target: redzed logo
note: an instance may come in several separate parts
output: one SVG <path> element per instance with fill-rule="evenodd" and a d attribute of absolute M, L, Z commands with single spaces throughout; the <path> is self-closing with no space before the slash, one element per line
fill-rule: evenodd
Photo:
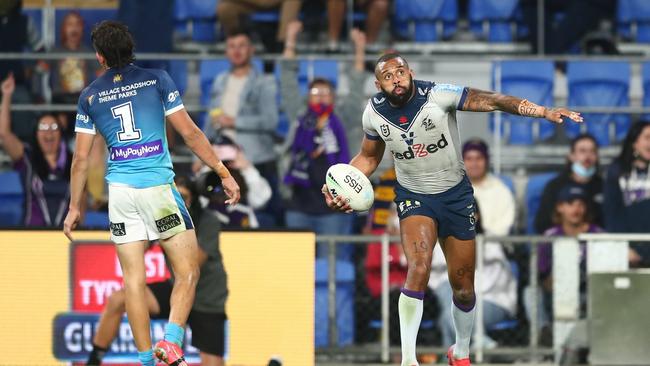
<path fill-rule="evenodd" d="M 413 159 L 419 157 L 425 157 L 431 154 L 435 153 L 439 150 L 444 148 L 448 146 L 448 143 L 443 133 L 441 138 L 438 142 L 427 145 L 420 143 L 409 146 L 407 150 L 403 152 L 391 152 L 396 160 L 408 160 Z"/>
<path fill-rule="evenodd" d="M 401 116 L 399 119 L 399 123 L 402 124 L 408 123 L 408 118 L 405 116 Z"/>

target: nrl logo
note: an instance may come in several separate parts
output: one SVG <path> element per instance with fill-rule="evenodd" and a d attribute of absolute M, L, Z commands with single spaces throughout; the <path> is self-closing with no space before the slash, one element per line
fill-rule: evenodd
<path fill-rule="evenodd" d="M 435 128 L 436 127 L 432 120 L 429 117 L 428 119 L 428 115 L 422 120 L 421 125 L 425 130 L 425 131 L 429 131 Z"/>
<path fill-rule="evenodd" d="M 387 137 L 390 135 L 390 130 L 388 125 L 386 124 L 382 124 L 380 127 L 381 132 L 382 136 Z"/>
<path fill-rule="evenodd" d="M 380 98 L 374 97 L 373 100 L 375 103 L 376 104 L 380 104 L 384 102 L 385 101 L 385 97 Z"/>

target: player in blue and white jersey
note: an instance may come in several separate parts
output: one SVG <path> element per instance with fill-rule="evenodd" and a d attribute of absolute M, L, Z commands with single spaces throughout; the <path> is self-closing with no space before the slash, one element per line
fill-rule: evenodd
<path fill-rule="evenodd" d="M 187 208 L 173 182 L 174 174 L 166 140 L 166 120 L 178 131 L 192 151 L 221 177 L 223 186 L 231 205 L 238 202 L 240 195 L 238 185 L 213 151 L 209 142 L 184 109 L 179 93 L 166 71 L 141 68 L 133 65 L 134 42 L 125 25 L 113 21 L 103 21 L 93 31 L 91 37 L 98 61 L 106 69 L 105 73 L 81 92 L 76 120 L 76 146 L 71 169 L 71 194 L 69 211 L 64 223 L 64 232 L 72 241 L 71 232 L 80 221 L 80 206 L 88 169 L 88 157 L 97 131 L 103 136 L 109 150 L 106 178 L 109 188 L 109 211 L 111 238 L 116 244 L 117 252 L 124 276 L 127 315 L 133 332 L 141 364 L 154 366 L 153 354 L 168 364 L 185 365 L 181 348 L 186 321 L 194 300 L 195 288 L 199 275 L 197 240 Z M 144 253 L 150 241 L 159 239 L 171 263 L 175 279 L 171 299 L 171 310 L 164 338 L 152 349 L 149 325 L 149 312 L 146 305 Z"/>
<path fill-rule="evenodd" d="M 402 366 L 418 365 L 415 349 L 417 334 L 422 316 L 424 291 L 428 283 L 434 245 L 439 240 L 448 266 L 449 279 L 453 293 L 452 312 L 457 342 L 448 349 L 449 366 L 470 366 L 469 346 L 474 320 L 475 293 L 474 288 L 475 253 L 475 208 L 473 190 L 465 172 L 456 117 L 456 110 L 482 112 L 500 110 L 508 113 L 543 119 L 562 124 L 564 117 L 582 123 L 581 114 L 561 108 L 546 108 L 516 97 L 470 88 L 413 79 L 413 73 L 405 59 L 398 54 L 392 53 L 383 56 L 378 60 L 375 68 L 376 86 L 379 91 L 367 104 L 362 120 L 365 135 L 359 154 L 349 162 L 369 176 L 376 170 L 387 147 L 393 156 L 398 184 L 395 188 L 403 248 L 408 262 L 408 275 L 398 303 L 402 353 Z M 350 213 L 350 207 L 340 195 L 334 199 L 323 185 L 326 202 L 332 209 Z"/>

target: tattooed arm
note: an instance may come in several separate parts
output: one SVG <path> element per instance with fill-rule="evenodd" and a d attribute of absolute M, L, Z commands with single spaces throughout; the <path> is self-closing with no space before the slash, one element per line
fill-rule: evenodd
<path fill-rule="evenodd" d="M 576 122 L 582 122 L 583 120 L 579 113 L 562 108 L 548 108 L 538 105 L 527 100 L 512 96 L 501 94 L 491 91 L 485 91 L 477 89 L 468 88 L 468 92 L 464 103 L 462 107 L 462 111 L 486 112 L 498 110 L 512 114 L 536 118 L 544 118 L 552 122 L 558 123 L 562 123 L 565 116 Z"/>

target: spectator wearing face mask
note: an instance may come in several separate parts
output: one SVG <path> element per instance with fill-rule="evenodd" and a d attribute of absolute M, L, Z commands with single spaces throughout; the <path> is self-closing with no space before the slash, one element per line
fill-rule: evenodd
<path fill-rule="evenodd" d="M 539 209 L 535 218 L 535 229 L 537 233 L 543 233 L 553 225 L 553 214 L 559 192 L 562 187 L 569 185 L 577 185 L 585 191 L 587 206 L 592 215 L 594 224 L 603 227 L 602 205 L 603 201 L 603 180 L 599 173 L 599 166 L 598 145 L 594 137 L 589 134 L 582 134 L 571 141 L 566 167 L 562 172 L 545 186 L 541 199 Z"/>
<path fill-rule="evenodd" d="M 281 62 L 281 87 L 282 101 L 286 114 L 294 123 L 288 139 L 289 166 L 283 181 L 289 186 L 291 198 L 286 201 L 287 212 L 284 219 L 290 228 L 310 228 L 318 234 L 349 234 L 352 225 L 351 216 L 331 211 L 323 201 L 321 190 L 327 170 L 331 165 L 350 162 L 346 125 L 355 121 L 360 132 L 358 119 L 362 112 L 364 94 L 362 90 L 365 78 L 363 70 L 365 35 L 356 29 L 352 32 L 356 53 L 353 67 L 348 67 L 350 78 L 350 92 L 346 98 L 335 98 L 335 86 L 329 79 L 317 78 L 310 82 L 306 101 L 299 95 L 298 74 L 299 63 L 295 59 L 295 43 L 302 26 L 300 22 L 291 22 L 288 27 L 284 53 L 284 58 Z M 342 246 L 338 253 L 344 258 L 349 251 Z M 319 246 L 319 254 L 324 254 L 325 246 Z"/>

